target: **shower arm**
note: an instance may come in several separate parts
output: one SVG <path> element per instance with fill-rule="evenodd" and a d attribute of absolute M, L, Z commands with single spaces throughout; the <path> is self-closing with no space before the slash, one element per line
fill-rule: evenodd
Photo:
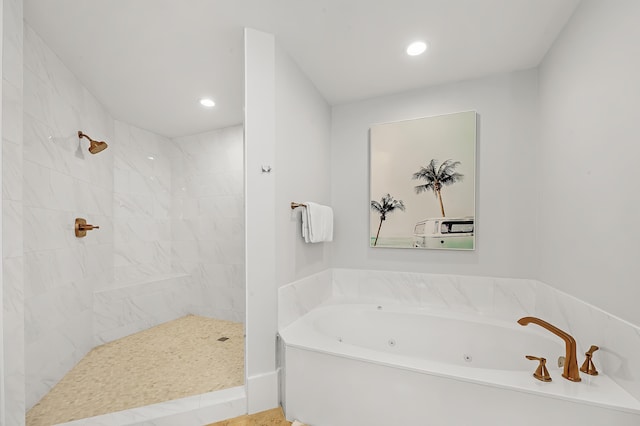
<path fill-rule="evenodd" d="M 89 137 L 86 133 L 85 135 L 82 131 L 78 131 L 78 136 L 79 138 L 83 138 L 83 137 L 87 139 L 91 142 L 99 142 Z"/>

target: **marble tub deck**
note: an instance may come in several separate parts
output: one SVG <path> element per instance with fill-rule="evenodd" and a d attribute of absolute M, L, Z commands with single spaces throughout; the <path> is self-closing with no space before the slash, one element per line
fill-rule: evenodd
<path fill-rule="evenodd" d="M 45 426 L 185 397 L 242 385 L 244 381 L 244 324 L 189 315 L 94 348 L 46 395 L 27 414 L 26 426 Z M 226 341 L 218 341 L 222 337 L 228 337 Z"/>

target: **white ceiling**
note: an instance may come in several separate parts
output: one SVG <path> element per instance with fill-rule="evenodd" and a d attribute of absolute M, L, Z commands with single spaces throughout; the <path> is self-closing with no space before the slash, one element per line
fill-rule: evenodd
<path fill-rule="evenodd" d="M 169 137 L 183 136 L 240 123 L 243 117 L 243 26 L 274 33 L 279 44 L 293 57 L 330 104 L 338 104 L 416 88 L 537 66 L 576 7 L 578 0 L 103 0 L 24 0 L 25 19 L 81 81 L 109 110 L 113 117 Z M 430 49 L 422 57 L 408 57 L 404 52 L 405 46 L 417 38 L 430 43 Z M 212 96 L 218 105 L 210 110 L 203 109 L 197 102 L 204 95 Z"/>

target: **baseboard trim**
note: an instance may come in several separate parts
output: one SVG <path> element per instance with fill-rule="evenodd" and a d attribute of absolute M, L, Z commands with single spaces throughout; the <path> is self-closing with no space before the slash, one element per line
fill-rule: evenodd
<path fill-rule="evenodd" d="M 275 370 L 270 372 L 252 376 L 248 378 L 247 383 L 248 405 L 247 403 L 248 414 L 253 414 L 275 408 L 279 406 L 278 399 L 278 378 L 277 371 Z"/>

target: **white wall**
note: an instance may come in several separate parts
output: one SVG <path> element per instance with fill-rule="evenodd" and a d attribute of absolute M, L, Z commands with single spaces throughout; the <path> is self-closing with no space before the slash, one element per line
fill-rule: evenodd
<path fill-rule="evenodd" d="M 276 274 L 277 284 L 280 286 L 330 267 L 330 252 L 332 243 L 322 243 L 310 244 L 305 243 L 301 232 L 301 209 L 291 210 L 289 203 L 311 201 L 327 205 L 331 204 L 330 193 L 330 134 L 331 118 L 329 106 L 308 78 L 282 49 L 276 46 L 276 72 L 275 76 L 276 90 L 276 162 L 278 167 L 276 171 Z"/>
<path fill-rule="evenodd" d="M 262 411 L 277 406 L 277 382 L 275 370 L 276 316 L 277 293 L 275 259 L 276 236 L 275 221 L 275 175 L 277 168 L 275 161 L 275 41 L 273 35 L 246 28 L 244 35 L 245 49 L 245 224 L 247 304 L 246 332 L 247 336 L 245 361 L 247 381 L 248 409 L 250 413 Z M 263 167 L 272 169 L 270 173 L 261 171 Z"/>
<path fill-rule="evenodd" d="M 532 160 L 536 151 L 538 114 L 536 70 L 529 70 L 407 92 L 334 107 L 332 111 L 331 172 L 331 196 L 336 218 L 334 230 L 336 239 L 332 245 L 332 263 L 334 267 L 515 277 L 534 277 L 536 261 L 535 208 L 537 164 Z M 476 216 L 476 250 L 470 252 L 379 248 L 369 248 L 369 152 L 368 129 L 373 124 L 471 110 L 478 112 Z"/>
<path fill-rule="evenodd" d="M 638 43 L 640 39 L 640 2 L 633 0 L 619 0 L 614 2 L 583 1 L 540 66 L 541 140 L 538 154 L 539 234 L 539 279 L 635 324 L 640 324 L 639 248 L 640 232 L 636 224 L 640 217 L 640 201 L 637 185 L 640 180 L 640 146 L 637 141 L 640 118 L 640 52 Z"/>
<path fill-rule="evenodd" d="M 193 313 L 239 322 L 245 322 L 244 227 L 244 150 L 243 127 L 239 125 L 195 135 L 173 139 L 174 153 L 171 159 L 171 237 L 173 243 L 172 266 L 174 271 L 190 274 L 200 292 L 200 298 Z"/>

